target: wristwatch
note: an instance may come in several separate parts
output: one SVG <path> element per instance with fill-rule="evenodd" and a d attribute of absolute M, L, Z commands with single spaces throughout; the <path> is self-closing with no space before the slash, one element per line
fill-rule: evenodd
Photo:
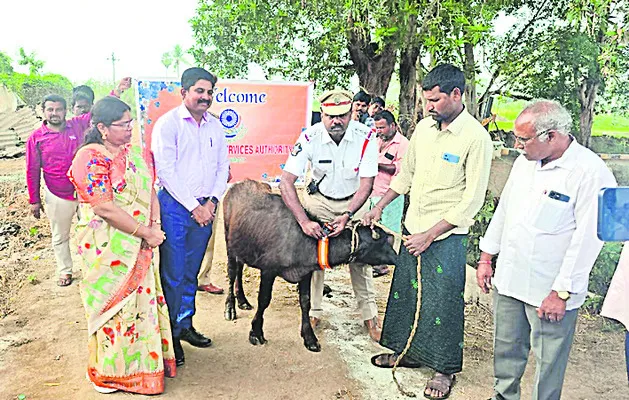
<path fill-rule="evenodd" d="M 213 196 L 210 199 L 211 202 L 215 205 L 217 205 L 219 203 L 219 199 L 217 197 Z"/>
<path fill-rule="evenodd" d="M 347 210 L 343 212 L 343 214 L 347 214 L 350 220 L 351 219 L 352 219 L 354 215 L 353 211 Z"/>
<path fill-rule="evenodd" d="M 557 293 L 559 298 L 562 300 L 567 301 L 571 296 L 570 292 L 566 291 L 558 291 Z"/>

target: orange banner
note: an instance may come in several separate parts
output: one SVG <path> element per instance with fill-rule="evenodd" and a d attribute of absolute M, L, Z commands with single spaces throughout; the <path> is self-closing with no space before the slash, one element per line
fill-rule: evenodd
<path fill-rule="evenodd" d="M 301 131 L 310 125 L 313 83 L 254 82 L 227 80 L 219 80 L 215 89 L 213 103 L 209 111 L 219 119 L 224 129 L 231 165 L 232 183 L 247 178 L 278 184 L 283 167 Z M 180 105 L 182 101 L 180 81 L 145 79 L 138 81 L 137 93 L 138 111 L 143 146 L 150 149 L 152 131 L 155 121 L 166 112 Z"/>

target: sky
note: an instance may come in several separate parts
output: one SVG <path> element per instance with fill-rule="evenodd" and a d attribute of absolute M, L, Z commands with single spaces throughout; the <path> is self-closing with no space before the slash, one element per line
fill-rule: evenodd
<path fill-rule="evenodd" d="M 126 76 L 137 78 L 174 76 L 172 69 L 168 76 L 160 56 L 178 44 L 186 51 L 194 42 L 189 20 L 195 13 L 197 0 L 109 0 L 105 1 L 85 0 L 58 0 L 54 1 L 32 0 L 11 1 L 11 10 L 2 14 L 0 25 L 0 50 L 12 58 L 17 72 L 28 72 L 17 65 L 19 47 L 23 47 L 28 52 L 35 52 L 38 59 L 45 61 L 43 72 L 62 74 L 76 84 L 80 84 L 91 78 L 104 81 L 112 79 L 111 52 L 121 61 L 116 62 L 116 80 Z M 193 57 L 188 54 L 188 59 L 192 63 Z"/>

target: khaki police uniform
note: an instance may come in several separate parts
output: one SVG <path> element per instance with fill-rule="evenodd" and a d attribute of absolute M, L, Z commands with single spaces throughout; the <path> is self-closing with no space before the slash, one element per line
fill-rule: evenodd
<path fill-rule="evenodd" d="M 303 131 L 285 165 L 284 170 L 296 176 L 303 176 L 309 163 L 313 180 L 319 183 L 319 192 L 313 195 L 304 194 L 303 205 L 308 212 L 324 222 L 328 222 L 347 211 L 353 195 L 358 190 L 361 177 L 376 177 L 378 170 L 377 166 L 378 152 L 375 136 L 368 127 L 355 121 L 350 121 L 348 128 L 338 146 L 332 139 L 322 123 L 318 123 Z M 375 291 L 373 283 L 372 267 L 366 264 L 350 263 L 350 274 L 354 291 L 363 320 L 370 320 L 377 316 L 377 306 L 375 300 Z M 323 294 L 324 271 L 315 271 L 312 276 L 311 293 L 311 307 L 310 316 L 320 318 L 322 311 L 321 305 Z M 356 222 L 368 209 L 368 200 L 354 216 Z M 367 143 L 363 156 L 361 156 L 365 143 Z M 349 99 L 351 108 L 351 96 Z"/>

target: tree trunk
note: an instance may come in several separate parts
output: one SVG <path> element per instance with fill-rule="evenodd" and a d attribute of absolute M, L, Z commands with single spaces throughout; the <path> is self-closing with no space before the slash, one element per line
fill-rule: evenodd
<path fill-rule="evenodd" d="M 360 43 L 353 43 L 351 40 L 348 49 L 359 79 L 360 86 L 370 94 L 385 97 L 395 67 L 396 59 L 396 46 L 391 43 L 386 44 L 380 53 L 376 55 L 375 44 L 367 44 L 364 46 Z"/>
<path fill-rule="evenodd" d="M 579 89 L 580 115 L 580 129 L 579 131 L 581 144 L 588 148 L 591 146 L 591 137 L 595 104 L 596 100 L 596 97 L 600 84 L 599 80 L 589 78 L 584 80 Z"/>
<path fill-rule="evenodd" d="M 470 43 L 464 43 L 464 51 L 465 55 L 464 66 L 464 72 L 466 81 L 465 94 L 465 102 L 468 112 L 479 120 L 480 113 L 478 109 L 476 87 L 475 59 L 474 54 L 474 46 Z"/>
<path fill-rule="evenodd" d="M 379 49 L 377 44 L 371 41 L 370 36 L 361 29 L 356 27 L 356 21 L 350 16 L 348 19 L 348 50 L 356 72 L 359 78 L 359 83 L 362 88 L 372 95 L 385 97 L 396 62 L 397 43 L 398 37 L 391 37 L 387 38 L 383 47 Z"/>
<path fill-rule="evenodd" d="M 425 76 L 424 70 L 419 57 L 416 64 L 417 78 L 416 86 L 416 90 L 415 115 L 415 119 L 414 117 L 415 124 L 421 120 L 424 116 L 425 102 L 425 98 L 423 94 L 422 83 Z M 410 133 L 409 140 L 412 135 L 413 132 Z"/>
<path fill-rule="evenodd" d="M 398 123 L 402 134 L 408 138 L 412 136 L 417 120 L 416 115 L 417 85 L 417 63 L 420 52 L 420 46 L 415 39 L 416 23 L 416 16 L 412 14 L 409 18 L 407 30 L 404 40 L 404 43 L 400 53 L 399 76 L 400 82 L 399 105 L 399 112 Z"/>

